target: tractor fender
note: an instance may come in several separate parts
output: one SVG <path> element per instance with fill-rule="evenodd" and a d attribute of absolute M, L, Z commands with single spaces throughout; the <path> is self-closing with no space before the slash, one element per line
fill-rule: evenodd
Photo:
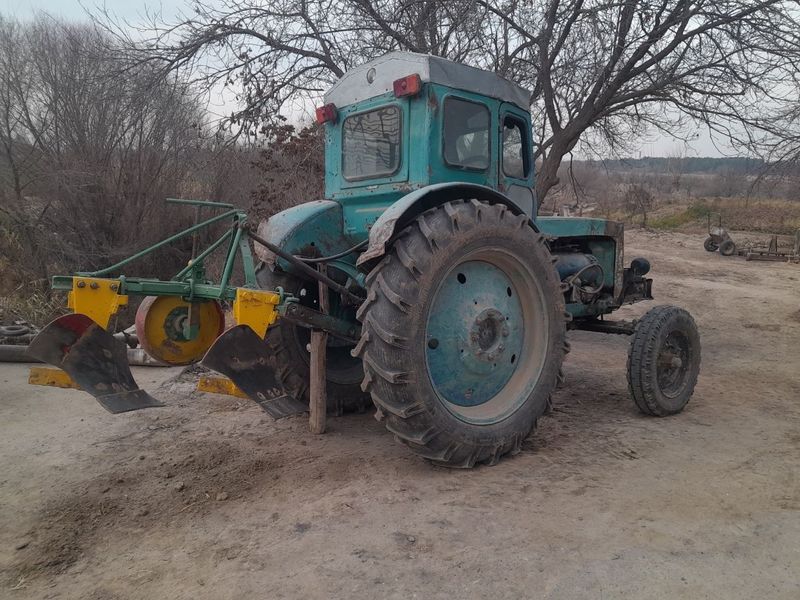
<path fill-rule="evenodd" d="M 402 197 L 385 210 L 370 228 L 368 247 L 357 260 L 357 266 L 370 265 L 384 255 L 390 242 L 395 234 L 401 230 L 420 214 L 429 209 L 457 199 L 475 199 L 495 204 L 504 204 L 515 214 L 524 214 L 523 210 L 507 196 L 489 187 L 477 184 L 450 182 L 430 185 L 414 191 Z M 531 219 L 529 223 L 534 230 L 539 231 Z"/>
<path fill-rule="evenodd" d="M 344 235 L 342 207 L 338 202 L 327 200 L 318 200 L 297 205 L 276 213 L 268 219 L 261 221 L 257 230 L 258 235 L 292 254 L 312 257 L 329 255 L 343 250 L 354 245 L 358 241 Z M 254 243 L 255 255 L 273 269 L 277 266 L 284 271 L 294 274 L 295 268 L 288 261 L 276 256 L 261 244 Z"/>

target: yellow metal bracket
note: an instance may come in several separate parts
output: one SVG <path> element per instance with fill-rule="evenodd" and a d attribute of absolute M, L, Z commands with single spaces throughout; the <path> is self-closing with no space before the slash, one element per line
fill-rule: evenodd
<path fill-rule="evenodd" d="M 232 380 L 220 377 L 210 377 L 204 376 L 199 379 L 196 388 L 199 391 L 228 395 L 241 398 L 248 398 L 248 396 L 238 388 Z"/>
<path fill-rule="evenodd" d="M 278 314 L 276 307 L 280 301 L 280 295 L 273 292 L 237 288 L 236 295 L 233 305 L 233 316 L 238 325 L 248 325 L 262 339 L 266 334 L 267 328 L 277 320 Z"/>
<path fill-rule="evenodd" d="M 28 383 L 33 385 L 37 385 L 64 388 L 81 389 L 79 385 L 73 381 L 69 375 L 64 371 L 60 369 L 47 367 L 34 366 L 30 368 Z"/>
<path fill-rule="evenodd" d="M 104 329 L 108 327 L 110 317 L 118 311 L 120 307 L 128 303 L 128 295 L 119 294 L 120 280 L 116 279 L 95 278 L 75 276 L 73 280 L 73 287 L 68 296 L 68 307 L 75 313 L 85 314 Z"/>

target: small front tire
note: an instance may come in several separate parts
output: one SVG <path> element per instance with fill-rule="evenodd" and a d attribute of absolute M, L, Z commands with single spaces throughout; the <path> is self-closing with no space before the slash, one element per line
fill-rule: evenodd
<path fill-rule="evenodd" d="M 719 247 L 713 237 L 709 236 L 704 242 L 703 246 L 705 250 L 709 252 L 713 252 L 718 251 Z"/>
<path fill-rule="evenodd" d="M 644 414 L 661 417 L 681 412 L 692 396 L 699 372 L 701 357 L 700 339 L 696 325 L 691 315 L 686 310 L 674 306 L 664 305 L 655 307 L 646 313 L 637 325 L 631 341 L 627 365 L 627 375 L 630 393 L 636 405 Z"/>

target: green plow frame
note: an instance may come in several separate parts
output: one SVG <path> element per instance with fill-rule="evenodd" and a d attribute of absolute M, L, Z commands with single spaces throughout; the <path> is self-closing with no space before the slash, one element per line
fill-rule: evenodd
<path fill-rule="evenodd" d="M 196 339 L 200 326 L 193 312 L 202 302 L 231 302 L 237 325 L 221 334 L 203 356 L 203 364 L 226 375 L 240 391 L 253 399 L 271 416 L 278 418 L 306 411 L 307 406 L 285 393 L 275 377 L 263 339 L 269 326 L 278 316 L 278 309 L 295 300 L 286 296 L 282 290 L 270 291 L 258 290 L 253 257 L 246 228 L 247 214 L 230 204 L 186 199 L 167 199 L 168 203 L 193 206 L 196 212 L 195 224 L 111 266 L 91 272 L 79 272 L 72 276 L 54 276 L 51 288 L 69 292 L 69 306 L 74 312 L 55 319 L 29 344 L 28 355 L 66 371 L 74 385 L 94 396 L 112 414 L 163 405 L 138 387 L 130 371 L 124 342 L 114 337 L 109 329 L 111 318 L 121 306 L 127 304 L 128 296 L 177 297 L 187 304 L 188 317 L 183 321 L 181 333 L 186 340 Z M 126 277 L 119 272 L 132 262 L 190 235 L 195 236 L 191 261 L 169 281 L 147 278 Z M 216 250 L 227 245 L 224 265 L 219 283 L 208 282 L 204 261 Z M 208 247 L 196 254 L 196 233 L 230 219 L 230 227 Z M 240 258 L 244 277 L 244 287 L 234 287 L 230 283 L 237 254 Z M 224 211 L 199 222 L 202 207 Z"/>

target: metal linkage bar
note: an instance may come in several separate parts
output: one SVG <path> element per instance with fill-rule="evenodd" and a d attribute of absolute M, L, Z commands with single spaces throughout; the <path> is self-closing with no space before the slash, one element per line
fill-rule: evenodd
<path fill-rule="evenodd" d="M 635 331 L 636 321 L 616 321 L 593 319 L 587 320 L 577 319 L 569 323 L 569 328 L 574 329 L 594 332 L 611 334 L 632 335 Z"/>
<path fill-rule="evenodd" d="M 360 325 L 302 305 L 296 302 L 288 302 L 278 309 L 281 317 L 299 326 L 325 331 L 335 336 L 354 343 L 358 342 L 361 332 Z"/>
<path fill-rule="evenodd" d="M 52 282 L 52 289 L 72 292 L 76 278 L 97 278 L 98 286 L 109 280 L 116 286 L 115 291 L 121 295 L 129 294 L 157 296 L 180 296 L 191 300 L 235 300 L 237 291 L 229 285 L 236 259 L 237 252 L 241 254 L 242 268 L 244 272 L 245 288 L 256 288 L 255 267 L 249 241 L 242 228 L 248 219 L 245 212 L 235 208 L 231 204 L 194 200 L 169 198 L 168 203 L 193 206 L 198 210 L 203 207 L 222 209 L 221 213 L 187 228 L 131 256 L 108 267 L 92 272 L 80 272 L 73 276 L 54 276 Z M 231 227 L 209 246 L 194 258 L 169 281 L 145 278 L 130 278 L 120 275 L 110 280 L 103 277 L 156 250 L 227 219 L 232 219 Z M 207 257 L 227 242 L 228 246 L 221 280 L 218 285 L 205 281 L 203 262 Z"/>
<path fill-rule="evenodd" d="M 235 208 L 233 204 L 210 201 L 188 199 L 167 198 L 166 203 L 206 207 L 217 208 L 224 208 L 231 209 Z"/>
<path fill-rule="evenodd" d="M 189 235 L 214 223 L 233 217 L 236 222 L 244 222 L 246 219 L 246 214 L 238 210 L 229 210 L 190 227 L 159 242 L 115 264 L 100 270 L 89 272 L 81 272 L 76 274 L 89 277 L 99 277 L 116 271 L 122 267 L 152 252 Z"/>
<path fill-rule="evenodd" d="M 266 240 L 248 229 L 247 233 L 251 239 L 262 245 L 275 254 L 286 260 L 302 271 L 311 278 L 326 285 L 330 288 L 344 296 L 346 296 L 352 300 L 359 303 L 363 302 L 363 297 L 359 297 L 326 275 L 323 274 L 316 269 L 310 266 L 297 257 Z"/>
<path fill-rule="evenodd" d="M 234 300 L 236 295 L 236 288 L 224 288 L 218 285 L 208 284 L 194 284 L 190 281 L 163 281 L 152 279 L 126 278 L 120 277 L 120 293 L 144 296 L 173 296 L 190 297 L 199 300 Z M 69 291 L 73 290 L 73 276 L 53 276 L 52 290 Z"/>
<path fill-rule="evenodd" d="M 192 260 L 190 264 L 180 271 L 173 279 L 179 280 L 183 279 L 194 268 L 195 264 L 203 260 L 233 235 L 233 228 L 231 228 L 205 250 Z"/>

